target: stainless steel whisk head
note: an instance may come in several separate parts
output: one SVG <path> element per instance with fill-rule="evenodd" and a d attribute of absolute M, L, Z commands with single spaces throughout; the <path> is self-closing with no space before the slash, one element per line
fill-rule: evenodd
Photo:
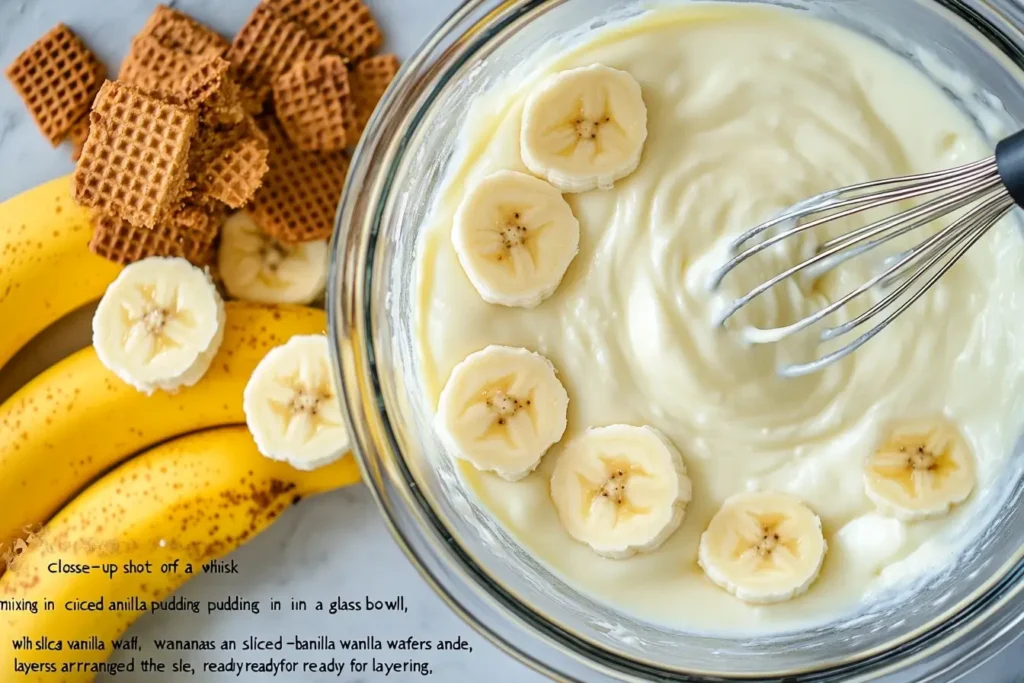
<path fill-rule="evenodd" d="M 796 204 L 782 214 L 745 232 L 730 245 L 730 260 L 713 273 L 710 285 L 716 291 L 725 277 L 739 265 L 759 253 L 801 233 L 868 211 L 913 198 L 928 198 L 912 208 L 872 222 L 821 243 L 811 257 L 787 269 L 735 300 L 716 320 L 721 325 L 743 307 L 783 281 L 805 271 L 827 271 L 874 248 L 962 209 L 963 213 L 917 245 L 883 261 L 881 271 L 820 310 L 786 326 L 765 331 L 765 338 L 776 342 L 822 321 L 856 298 L 879 286 L 885 295 L 866 310 L 847 321 L 820 331 L 820 342 L 832 340 L 875 322 L 850 342 L 814 360 L 778 367 L 778 373 L 786 378 L 811 374 L 849 355 L 884 330 L 895 319 L 921 298 L 984 234 L 1024 198 L 1024 130 L 1001 141 L 992 157 L 952 169 L 866 182 L 822 193 Z M 763 240 L 750 243 L 760 235 Z"/>

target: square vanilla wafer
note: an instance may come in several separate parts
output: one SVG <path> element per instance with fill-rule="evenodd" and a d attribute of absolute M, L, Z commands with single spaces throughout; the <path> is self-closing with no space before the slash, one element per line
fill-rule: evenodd
<path fill-rule="evenodd" d="M 129 85 L 108 81 L 101 88 L 91 114 L 90 129 L 73 177 L 73 195 L 79 203 L 122 218 L 137 227 L 153 228 L 180 206 L 185 186 L 190 145 L 198 124 L 197 112 L 152 97 Z"/>
<path fill-rule="evenodd" d="M 370 10 L 362 0 L 264 0 L 263 4 L 283 18 L 300 23 L 312 36 L 326 40 L 333 50 L 350 62 L 356 62 L 373 54 L 383 43 L 383 35 Z"/>
<path fill-rule="evenodd" d="M 68 135 L 75 123 L 87 114 L 105 78 L 106 70 L 102 63 L 66 25 L 59 24 L 19 55 L 5 71 L 6 76 L 28 109 L 39 129 L 55 147 Z"/>
<path fill-rule="evenodd" d="M 315 62 L 300 62 L 274 80 L 274 106 L 277 117 L 289 138 L 299 148 L 308 151 L 333 151 L 345 149 L 347 144 L 346 125 L 346 108 L 350 94 L 347 66 L 341 56 L 329 55 Z"/>

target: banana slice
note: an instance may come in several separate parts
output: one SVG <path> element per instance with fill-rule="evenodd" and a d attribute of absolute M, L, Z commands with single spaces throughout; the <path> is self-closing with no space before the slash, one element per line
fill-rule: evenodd
<path fill-rule="evenodd" d="M 945 515 L 952 506 L 963 501 L 970 495 L 976 480 L 972 452 L 955 425 L 943 417 L 899 422 L 891 426 L 884 440 L 869 457 L 865 464 L 864 480 L 866 492 L 881 512 L 903 520 L 913 520 Z"/>
<path fill-rule="evenodd" d="M 744 492 L 727 499 L 702 535 L 698 551 L 698 561 L 707 576 L 715 583 L 745 602 L 761 604 L 781 602 L 806 592 L 819 574 L 827 548 L 819 517 L 799 500 L 787 494 L 771 492 Z"/>
<path fill-rule="evenodd" d="M 218 253 L 218 269 L 228 293 L 233 297 L 254 302 L 307 304 L 315 300 L 324 290 L 327 275 L 328 247 L 326 239 L 292 245 L 282 244 L 264 233 L 246 211 L 239 211 L 228 218 L 222 228 Z"/>
<path fill-rule="evenodd" d="M 547 450 L 563 436 L 567 422 L 568 395 L 558 378 L 554 367 L 547 358 L 525 349 L 501 346 L 490 346 L 470 355 L 454 368 L 440 396 L 435 423 L 438 434 L 452 454 L 467 461 L 480 471 L 492 471 L 508 481 L 520 480 L 534 470 Z"/>
<path fill-rule="evenodd" d="M 626 558 L 638 552 L 653 550 L 660 546 L 680 525 L 691 497 L 692 486 L 680 454 L 658 430 L 647 426 L 614 425 L 588 430 L 568 444 L 557 460 L 551 479 L 551 496 L 562 524 L 573 538 L 588 545 L 598 554 L 615 559 Z"/>
<path fill-rule="evenodd" d="M 632 173 L 639 165 L 647 134 L 647 111 L 638 82 L 629 73 L 598 64 L 560 72 L 547 77 L 528 95 L 524 108 L 520 139 L 522 159 L 529 170 L 564 192 L 579 193 L 597 188 L 608 189 L 618 180 Z"/>
<path fill-rule="evenodd" d="M 157 389 L 172 392 L 198 382 L 206 372 L 223 339 L 225 320 L 224 304 L 209 274 L 182 258 L 150 257 L 126 266 L 106 291 L 98 305 L 92 321 L 93 345 L 101 362 L 124 381 L 144 393 L 153 394 Z"/>
<path fill-rule="evenodd" d="M 261 454 L 273 460 L 288 462 L 297 470 L 310 471 L 339 460 L 351 447 L 341 410 L 340 399 L 335 387 L 327 337 L 323 335 L 296 335 L 283 344 L 270 350 L 253 371 L 243 393 L 243 407 L 248 427 Z"/>
<path fill-rule="evenodd" d="M 559 191 L 546 182 L 525 174 L 509 171 L 499 171 L 485 178 L 470 190 L 457 210 L 452 231 L 453 243 L 463 269 L 483 299 L 490 303 L 527 308 L 536 306 L 555 291 L 578 250 L 580 232 L 579 223 Z"/>

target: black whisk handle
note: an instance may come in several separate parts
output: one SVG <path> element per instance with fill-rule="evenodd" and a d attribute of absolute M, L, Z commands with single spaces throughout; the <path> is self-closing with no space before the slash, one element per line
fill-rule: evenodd
<path fill-rule="evenodd" d="M 996 146 L 995 157 L 999 176 L 1012 198 L 1018 206 L 1024 207 L 1024 129 L 1000 141 Z"/>

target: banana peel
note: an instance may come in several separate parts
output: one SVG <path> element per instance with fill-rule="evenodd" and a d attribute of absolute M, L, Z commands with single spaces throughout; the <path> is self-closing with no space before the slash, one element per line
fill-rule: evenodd
<path fill-rule="evenodd" d="M 112 644 L 135 620 L 203 570 L 202 565 L 227 554 L 267 528 L 286 510 L 304 498 L 359 482 L 360 474 L 353 455 L 309 473 L 261 456 L 245 426 L 234 426 L 200 432 L 165 443 L 119 466 L 80 494 L 22 548 L 0 580 L 0 600 L 28 601 L 40 610 L 0 611 L 0 660 L 11 672 L 17 663 L 24 667 L 16 676 L 17 680 L 74 683 L 94 680 L 112 650 Z M 14 642 L 63 641 L 91 641 L 92 636 L 104 643 L 104 650 L 72 650 L 63 642 L 63 650 L 14 649 Z M 101 567 L 88 573 L 53 572 L 59 561 L 63 567 Z M 124 567 L 127 563 L 150 564 L 151 572 L 127 573 Z M 42 611 L 46 598 L 56 603 L 54 611 Z M 163 573 L 163 565 L 177 566 L 177 570 Z"/>
<path fill-rule="evenodd" d="M 71 176 L 65 176 L 38 186 L 0 204 L 0 320 L 4 326 L 0 338 L 0 368 L 41 331 L 66 314 L 100 297 L 121 270 L 120 266 L 90 252 L 88 246 L 93 229 L 89 211 L 77 205 L 71 196 Z"/>
<path fill-rule="evenodd" d="M 228 302 L 225 337 L 212 365 L 201 381 L 176 393 L 157 392 L 150 397 L 133 389 L 102 365 L 92 347 L 81 350 L 52 366 L 0 405 L 0 500 L 4 506 L 0 521 L 0 548 L 9 547 L 29 529 L 44 524 L 71 498 L 102 473 L 147 448 L 171 438 L 206 428 L 244 423 L 243 390 L 253 370 L 267 352 L 297 334 L 321 334 L 327 325 L 324 311 L 308 307 Z"/>

